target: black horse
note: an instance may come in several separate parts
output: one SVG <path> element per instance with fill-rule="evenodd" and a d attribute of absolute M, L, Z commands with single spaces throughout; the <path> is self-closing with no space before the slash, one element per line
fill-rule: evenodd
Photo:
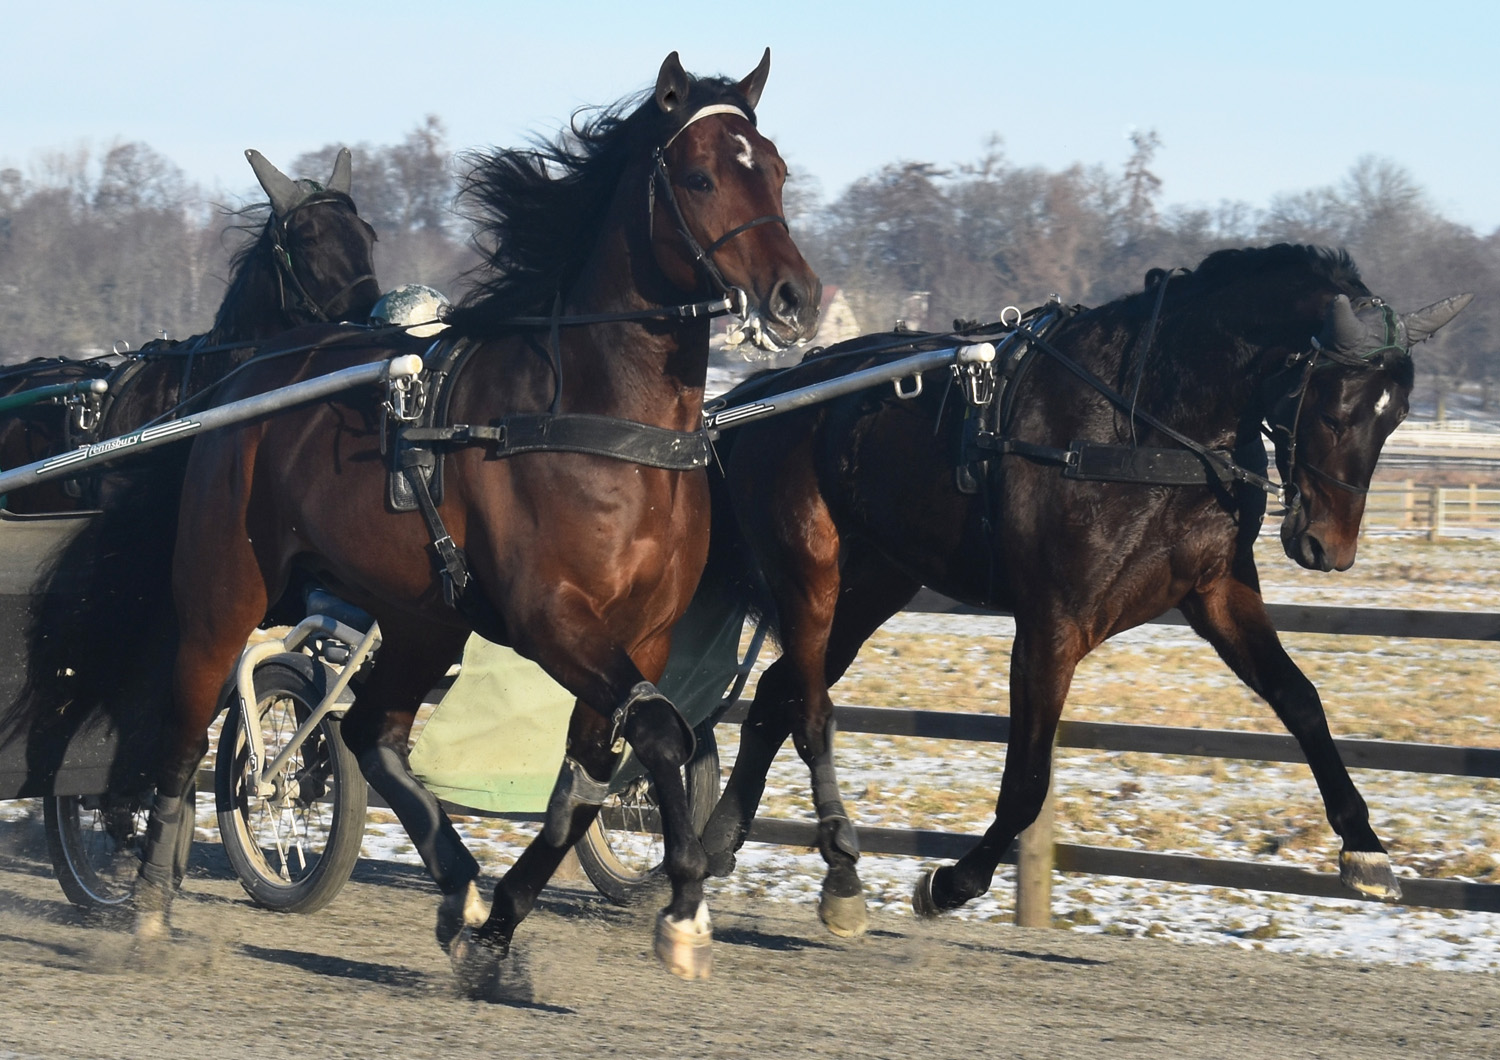
<path fill-rule="evenodd" d="M 108 379 L 109 389 L 104 396 L 30 407 L 0 418 L 0 467 L 16 467 L 86 442 L 130 432 L 196 395 L 211 402 L 211 388 L 225 374 L 254 355 L 257 344 L 300 325 L 341 320 L 364 321 L 380 295 L 373 264 L 374 230 L 359 216 L 351 195 L 351 156 L 342 149 L 326 183 L 288 178 L 252 149 L 246 155 L 270 202 L 270 213 L 260 229 L 231 259 L 229 283 L 210 331 L 181 341 L 155 340 L 120 361 L 110 356 L 73 361 L 61 358 L 38 359 L 0 373 L 0 397 L 51 383 L 93 377 Z M 77 483 L 56 480 L 10 494 L 6 507 L 17 513 L 74 510 L 98 498 L 83 496 Z"/>
<path fill-rule="evenodd" d="M 1353 564 L 1365 496 L 1382 444 L 1407 413 L 1414 370 L 1410 351 L 1468 303 L 1467 294 L 1402 317 L 1370 294 L 1347 254 L 1298 245 L 1213 253 L 1193 272 L 1153 270 L 1145 291 L 1065 318 L 1043 338 L 1028 321 L 993 373 L 927 373 L 921 396 L 903 401 L 886 388 L 730 431 L 719 450 L 726 477 L 715 480 L 714 551 L 703 586 L 754 578 L 734 561 L 752 560 L 768 589 L 784 652 L 760 679 L 731 778 L 703 836 L 712 874 L 727 874 L 753 817 L 771 759 L 789 734 L 811 771 L 822 853 L 829 866 L 820 912 L 835 933 L 858 934 L 867 922 L 856 866 L 858 846 L 835 782 L 830 686 L 842 676 L 867 638 L 924 584 L 967 603 L 1014 611 L 1016 627 L 1011 666 L 1011 731 L 994 823 L 968 855 L 924 877 L 913 900 L 920 914 L 952 909 L 987 891 L 1001 857 L 1037 813 L 1048 788 L 1054 731 L 1077 663 L 1104 639 L 1177 607 L 1243 681 L 1268 701 L 1306 754 L 1342 846 L 1343 883 L 1363 893 L 1394 898 L 1399 891 L 1383 846 L 1333 744 L 1317 692 L 1283 650 L 1261 598 L 1253 553 L 1270 491 L 1261 431 L 1272 436 L 1288 509 L 1280 530 L 1287 556 L 1312 570 L 1343 570 Z M 771 378 L 751 380 L 726 397 L 730 405 L 894 356 L 919 343 L 888 336 L 853 340 Z"/>

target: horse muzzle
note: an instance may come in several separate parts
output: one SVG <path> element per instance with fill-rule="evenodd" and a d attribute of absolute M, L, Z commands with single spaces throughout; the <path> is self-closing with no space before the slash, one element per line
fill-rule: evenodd
<path fill-rule="evenodd" d="M 1311 527 L 1305 514 L 1299 510 L 1288 515 L 1282 524 L 1281 535 L 1284 550 L 1289 558 L 1305 568 L 1325 572 L 1347 570 L 1354 564 L 1357 550 L 1357 540 L 1341 543 L 1321 536 Z"/>
<path fill-rule="evenodd" d="M 766 298 L 749 308 L 743 320 L 732 329 L 751 341 L 761 350 L 773 353 L 780 352 L 811 339 L 816 333 L 820 316 L 821 283 L 814 280 L 811 286 L 799 280 L 783 279 L 775 284 Z"/>

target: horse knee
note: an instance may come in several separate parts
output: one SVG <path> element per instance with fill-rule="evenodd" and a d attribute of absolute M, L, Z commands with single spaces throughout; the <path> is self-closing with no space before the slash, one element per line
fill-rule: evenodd
<path fill-rule="evenodd" d="M 643 681 L 633 686 L 624 703 L 613 713 L 616 724 L 641 761 L 649 770 L 681 768 L 691 758 L 696 746 L 696 738 L 691 728 L 674 705 L 651 682 Z"/>

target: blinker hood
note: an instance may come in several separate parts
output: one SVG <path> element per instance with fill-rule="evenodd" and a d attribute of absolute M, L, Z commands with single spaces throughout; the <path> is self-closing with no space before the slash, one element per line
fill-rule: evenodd
<path fill-rule="evenodd" d="M 1428 338 L 1457 315 L 1473 298 L 1470 292 L 1447 298 L 1409 314 L 1397 314 L 1379 300 L 1372 300 L 1356 311 L 1346 295 L 1338 294 L 1329 303 L 1323 327 L 1317 337 L 1318 346 L 1335 360 L 1368 361 L 1386 350 L 1408 351 L 1411 346 Z"/>

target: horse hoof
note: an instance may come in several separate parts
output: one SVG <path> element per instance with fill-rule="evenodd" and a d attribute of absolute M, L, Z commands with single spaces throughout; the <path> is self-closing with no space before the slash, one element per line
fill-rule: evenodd
<path fill-rule="evenodd" d="M 471 880 L 462 891 L 444 896 L 439 905 L 435 932 L 438 943 L 444 951 L 448 952 L 453 941 L 464 928 L 477 928 L 486 922 L 488 914 L 475 882 Z"/>
<path fill-rule="evenodd" d="M 1388 901 L 1398 900 L 1401 895 L 1401 889 L 1392 869 L 1389 856 L 1382 852 L 1360 852 L 1342 851 L 1339 858 L 1341 884 L 1359 893 Z"/>
<path fill-rule="evenodd" d="M 712 965 L 712 928 L 706 904 L 701 902 L 693 918 L 678 921 L 669 918 L 665 911 L 657 917 L 655 936 L 655 954 L 672 974 L 686 980 L 706 979 L 710 977 Z"/>
<path fill-rule="evenodd" d="M 914 913 L 919 917 L 929 919 L 936 918 L 942 911 L 936 903 L 932 891 L 932 883 L 936 870 L 930 870 L 922 875 L 919 879 L 913 893 L 912 901 Z"/>
<path fill-rule="evenodd" d="M 471 1000 L 492 1000 L 499 994 L 501 974 L 500 965 L 505 953 L 503 949 L 486 943 L 476 938 L 471 928 L 465 926 L 451 939 L 448 951 L 460 992 Z"/>
<path fill-rule="evenodd" d="M 863 937 L 868 928 L 868 917 L 866 903 L 862 893 L 846 897 L 833 896 L 825 890 L 820 897 L 819 916 L 823 923 L 833 935 L 845 938 Z"/>
<path fill-rule="evenodd" d="M 736 866 L 736 858 L 734 852 L 707 852 L 707 869 L 706 873 L 707 877 L 721 878 L 731 876 Z"/>
<path fill-rule="evenodd" d="M 161 910 L 137 911 L 134 928 L 134 937 L 139 942 L 153 942 L 165 940 L 171 935 L 165 912 Z"/>

